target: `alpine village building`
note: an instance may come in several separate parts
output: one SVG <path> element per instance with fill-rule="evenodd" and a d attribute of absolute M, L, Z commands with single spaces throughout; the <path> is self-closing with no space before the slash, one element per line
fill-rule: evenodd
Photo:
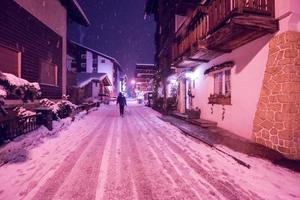
<path fill-rule="evenodd" d="M 177 97 L 176 110 L 184 114 L 191 110 L 201 109 L 201 118 L 217 122 L 218 126 L 243 137 L 278 151 L 290 159 L 300 159 L 300 25 L 300 10 L 299 1 L 295 0 L 169 0 L 148 0 L 146 4 L 146 15 L 153 15 L 157 24 L 155 37 L 156 49 L 156 63 L 159 68 L 159 86 L 163 92 L 161 97 L 166 101 L 169 97 L 167 92 L 170 87 L 177 88 Z"/>
<path fill-rule="evenodd" d="M 42 98 L 59 99 L 66 93 L 67 83 L 67 70 L 66 66 L 67 56 L 67 31 L 68 23 L 74 22 L 87 27 L 90 23 L 82 9 L 76 0 L 1 0 L 0 5 L 0 71 L 12 74 L 16 76 L 27 80 L 31 82 L 38 82 L 41 88 Z"/>
<path fill-rule="evenodd" d="M 154 77 L 157 72 L 157 67 L 153 64 L 136 64 L 135 75 L 135 88 L 138 92 L 143 94 L 147 92 L 152 92 L 153 90 L 153 84 L 150 84 L 150 83 L 154 78 Z"/>
<path fill-rule="evenodd" d="M 111 97 L 116 97 L 121 90 L 120 79 L 120 75 L 122 71 L 121 67 L 119 63 L 116 59 L 95 50 L 73 41 L 68 41 L 67 48 L 67 54 L 68 82 L 68 93 L 70 96 L 72 101 L 76 103 L 81 103 L 86 100 L 93 100 L 98 99 L 102 101 L 107 100 Z"/>

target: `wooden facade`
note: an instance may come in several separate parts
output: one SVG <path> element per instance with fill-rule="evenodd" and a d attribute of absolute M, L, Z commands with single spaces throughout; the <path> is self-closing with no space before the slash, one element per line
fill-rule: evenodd
<path fill-rule="evenodd" d="M 137 89 L 144 92 L 151 91 L 153 90 L 153 86 L 150 84 L 149 84 L 150 82 L 154 77 L 158 70 L 156 66 L 153 64 L 136 64 L 135 74 L 136 88 Z"/>
<path fill-rule="evenodd" d="M 176 38 L 172 48 L 173 48 L 173 64 L 178 67 L 192 67 L 209 61 L 225 53 L 231 52 L 231 51 L 256 39 L 270 33 L 274 33 L 279 30 L 278 20 L 274 19 L 275 13 L 275 0 L 246 0 L 212 0 L 205 6 L 199 5 L 194 7 L 193 11 L 188 14 L 187 19 L 176 33 Z"/>
<path fill-rule="evenodd" d="M 229 52 L 258 38 L 270 33 L 274 33 L 279 30 L 278 20 L 275 19 L 275 0 L 207 0 L 203 1 L 189 0 L 164 1 L 154 0 L 148 0 L 146 7 L 146 14 L 154 14 L 157 24 L 156 39 L 156 61 L 160 69 L 168 69 L 172 66 L 179 68 L 190 68 L 209 61 L 225 53 Z M 179 24 L 176 18 L 184 18 L 183 23 Z"/>
<path fill-rule="evenodd" d="M 49 28 L 14 1 L 8 0 L 2 0 L 0 8 L 0 47 L 10 49 L 19 53 L 21 62 L 20 67 L 21 67 L 20 72 L 21 78 L 25 79 L 31 82 L 41 82 L 41 67 L 43 63 L 47 63 L 57 67 L 57 85 L 51 85 L 41 84 L 42 97 L 45 97 L 54 99 L 61 98 L 62 94 L 62 37 Z"/>

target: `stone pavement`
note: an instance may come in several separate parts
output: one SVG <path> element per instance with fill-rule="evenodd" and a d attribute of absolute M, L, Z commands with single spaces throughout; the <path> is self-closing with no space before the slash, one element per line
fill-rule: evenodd
<path fill-rule="evenodd" d="M 236 135 L 230 132 L 218 127 L 213 127 L 203 128 L 199 126 L 186 121 L 184 119 L 168 115 L 162 115 L 161 119 L 165 121 L 170 123 L 178 128 L 184 133 L 203 142 L 208 145 L 215 148 L 217 144 L 223 145 L 235 151 L 246 154 L 250 156 L 260 158 L 271 161 L 273 163 L 292 170 L 300 173 L 300 161 L 296 161 L 287 159 L 281 154 L 278 152 L 268 148 L 260 144 L 255 143 L 251 141 Z"/>

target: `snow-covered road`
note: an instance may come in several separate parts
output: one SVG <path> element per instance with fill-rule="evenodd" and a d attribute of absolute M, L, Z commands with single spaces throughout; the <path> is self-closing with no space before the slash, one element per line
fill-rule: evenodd
<path fill-rule="evenodd" d="M 116 106 L 102 106 L 98 111 L 94 111 L 81 119 L 76 121 L 67 127 L 51 137 L 43 137 L 41 142 L 32 146 L 24 147 L 25 155 L 22 161 L 8 163 L 0 168 L 0 199 L 6 200 L 25 199 L 62 199 L 66 200 L 75 199 L 122 199 L 234 199 L 300 199 L 300 174 L 275 166 L 266 161 L 248 157 L 220 146 L 220 147 L 251 165 L 250 170 L 240 165 L 230 158 L 201 143 L 183 135 L 178 129 L 158 119 L 159 114 L 148 108 L 140 106 L 131 106 L 127 109 L 125 118 L 119 117 Z M 26 137 L 33 137 L 31 134 Z"/>

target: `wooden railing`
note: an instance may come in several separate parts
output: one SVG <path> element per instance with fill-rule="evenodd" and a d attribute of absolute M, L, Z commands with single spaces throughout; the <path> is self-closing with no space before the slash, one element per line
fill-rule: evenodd
<path fill-rule="evenodd" d="M 0 142 L 3 140 L 12 139 L 20 135 L 25 134 L 32 131 L 37 129 L 40 125 L 37 122 L 37 115 L 33 115 L 31 116 L 21 117 L 17 117 L 12 119 L 6 120 L 0 122 Z"/>
<path fill-rule="evenodd" d="M 275 0 L 212 0 L 211 4 L 206 7 L 200 7 L 196 9 L 192 15 L 183 25 L 176 33 L 177 41 L 173 46 L 173 60 L 183 56 L 187 51 L 199 44 L 200 41 L 217 30 L 229 19 L 235 16 L 241 15 L 245 13 L 253 15 L 271 17 L 275 17 Z M 202 11 L 203 15 L 200 15 Z"/>

